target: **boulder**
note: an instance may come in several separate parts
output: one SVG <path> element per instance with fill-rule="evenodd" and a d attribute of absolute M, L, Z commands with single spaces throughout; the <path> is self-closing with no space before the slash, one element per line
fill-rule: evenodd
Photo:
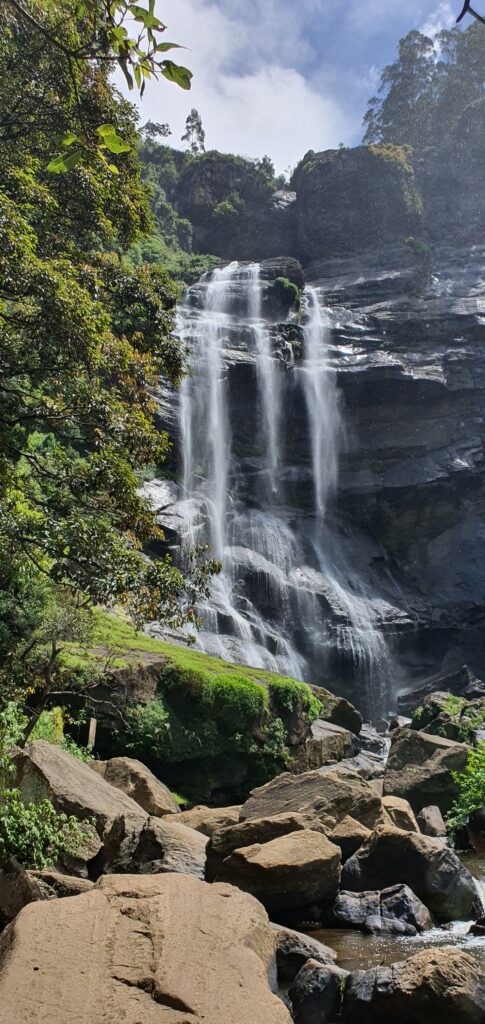
<path fill-rule="evenodd" d="M 394 796 L 384 796 L 382 800 L 383 807 L 390 819 L 392 824 L 405 831 L 419 832 L 418 824 L 413 811 L 408 801 L 402 798 Z"/>
<path fill-rule="evenodd" d="M 363 928 L 369 918 L 381 917 L 391 921 L 400 921 L 412 928 L 411 934 L 431 928 L 433 923 L 431 916 L 426 906 L 418 899 L 408 886 L 399 884 L 379 891 L 352 892 L 346 891 L 340 892 L 331 910 L 332 924 L 339 927 Z"/>
<path fill-rule="evenodd" d="M 200 832 L 209 837 L 222 828 L 237 823 L 239 820 L 240 805 L 236 805 L 231 807 L 215 808 L 210 808 L 203 806 L 197 806 L 189 810 L 178 813 L 176 821 Z M 173 820 L 171 817 L 166 820 Z"/>
<path fill-rule="evenodd" d="M 320 718 L 348 730 L 358 736 L 361 730 L 363 721 L 360 712 L 348 701 L 344 698 L 338 696 L 323 688 L 317 687 L 312 687 L 314 693 L 322 704 L 322 709 L 320 713 Z"/>
<path fill-rule="evenodd" d="M 133 800 L 93 771 L 88 765 L 55 745 L 41 740 L 36 740 L 23 749 L 16 749 L 13 759 L 16 770 L 15 785 L 20 789 L 24 802 L 35 802 L 47 797 L 51 799 L 56 810 L 75 816 L 80 820 L 95 819 L 96 829 L 101 837 L 117 817 L 124 816 L 141 822 L 147 818 L 146 812 Z"/>
<path fill-rule="evenodd" d="M 270 989 L 267 979 L 274 966 L 274 940 L 264 908 L 250 896 L 223 884 L 210 886 L 191 876 L 173 875 L 105 877 L 92 892 L 66 900 L 54 900 L 25 907 L 0 939 L 0 1002 L 2 1019 L 17 1024 L 66 1024 L 67 1020 L 81 1024 L 161 1024 L 180 1024 L 184 1021 L 201 1024 L 292 1024 L 288 1011 Z"/>
<path fill-rule="evenodd" d="M 307 738 L 301 755 L 296 758 L 297 766 L 301 766 L 302 770 L 309 769 L 317 769 L 324 765 L 331 764 L 353 756 L 356 751 L 357 740 L 353 733 L 341 726 L 318 719 L 311 724 L 311 735 Z"/>
<path fill-rule="evenodd" d="M 385 888 L 402 883 L 408 886 L 440 921 L 471 918 L 476 898 L 476 890 L 473 878 L 460 862 L 454 851 L 444 845 L 440 840 L 383 825 L 377 828 L 356 853 L 345 864 L 342 871 L 342 889 L 357 892 Z"/>
<path fill-rule="evenodd" d="M 206 849 L 206 881 L 222 880 L 223 875 L 222 866 L 226 858 L 236 849 L 260 843 L 265 843 L 293 832 L 309 829 L 326 834 L 327 828 L 316 818 L 295 813 L 286 813 L 242 822 L 222 828 L 212 835 Z M 334 819 L 329 819 L 327 823 L 329 832 L 335 825 Z"/>
<path fill-rule="evenodd" d="M 341 1024 L 411 1024 L 441 1024 L 445 1021 L 461 1024 L 482 1024 L 485 1019 L 485 975 L 478 961 L 456 948 L 444 947 L 424 950 L 404 961 L 353 973 L 347 981 Z"/>
<path fill-rule="evenodd" d="M 4 927 L 15 918 L 22 908 L 32 902 L 60 897 L 76 895 L 90 890 L 94 885 L 90 881 L 65 875 L 52 870 L 35 871 L 25 870 L 14 858 L 10 858 L 3 866 L 0 872 L 0 928 Z"/>
<path fill-rule="evenodd" d="M 464 665 L 454 671 L 433 676 L 416 690 L 398 697 L 399 714 L 412 715 L 418 706 L 422 706 L 427 696 L 438 691 L 449 693 L 469 699 L 485 697 L 485 684 L 478 680 L 468 666 Z"/>
<path fill-rule="evenodd" d="M 366 781 L 353 774 L 332 770 L 307 772 L 296 776 L 289 773 L 282 774 L 258 789 L 253 790 L 249 798 L 242 807 L 240 816 L 243 821 L 289 812 L 298 812 L 325 821 L 330 817 L 334 818 L 336 823 L 349 815 L 369 827 L 373 826 L 382 812 L 381 800 Z"/>
<path fill-rule="evenodd" d="M 350 816 L 346 816 L 331 833 L 331 841 L 341 848 L 342 864 L 359 849 L 362 844 L 371 834 L 370 830 Z"/>
<path fill-rule="evenodd" d="M 260 899 L 272 915 L 280 915 L 290 910 L 314 906 L 333 899 L 338 891 L 340 879 L 340 849 L 320 833 L 308 829 L 286 835 L 272 841 L 235 850 L 223 863 L 222 868 L 225 880 L 229 881 Z"/>
<path fill-rule="evenodd" d="M 364 750 L 351 757 L 343 760 L 334 766 L 323 766 L 320 770 L 321 772 L 336 771 L 340 774 L 345 773 L 359 776 L 368 781 L 381 778 L 384 776 L 386 760 L 380 755 L 369 751 Z"/>
<path fill-rule="evenodd" d="M 358 744 L 361 751 L 365 751 L 379 755 L 383 758 L 387 757 L 388 748 L 389 742 L 387 738 L 378 733 L 376 728 L 368 724 L 364 724 L 360 732 L 358 739 Z"/>
<path fill-rule="evenodd" d="M 440 838 L 446 838 L 447 834 L 447 830 L 445 821 L 439 807 L 435 806 L 424 807 L 419 813 L 417 817 L 417 821 L 420 831 L 425 835 Z"/>
<path fill-rule="evenodd" d="M 288 992 L 293 1012 L 293 1019 L 296 1024 L 324 1024 L 335 1021 L 340 1017 L 341 1010 L 346 981 L 350 973 L 332 964 L 323 965 L 316 960 L 310 959 L 301 969 Z"/>
<path fill-rule="evenodd" d="M 124 816 L 114 822 L 109 832 L 105 836 L 102 866 L 103 873 L 141 873 L 162 873 L 173 872 L 194 875 L 199 878 L 204 878 L 206 856 L 205 851 L 208 840 L 203 834 L 173 820 L 171 821 L 150 817 L 144 820 L 128 821 Z"/>
<path fill-rule="evenodd" d="M 396 715 L 391 718 L 389 726 L 389 733 L 397 729 L 410 726 L 413 719 L 402 715 Z"/>
<path fill-rule="evenodd" d="M 384 778 L 384 795 L 400 796 L 408 800 L 416 814 L 425 806 L 436 804 L 444 814 L 449 810 L 458 791 L 450 773 L 463 770 L 470 750 L 466 745 L 438 736 L 431 735 L 406 728 L 393 731 L 390 751 Z"/>
<path fill-rule="evenodd" d="M 94 761 L 90 763 L 89 767 L 100 775 L 110 784 L 123 792 L 138 804 L 145 811 L 149 814 L 158 817 L 179 812 L 180 808 L 168 788 L 140 761 L 127 757 L 114 757 L 106 761 Z"/>
<path fill-rule="evenodd" d="M 382 917 L 378 915 L 371 915 L 365 919 L 362 926 L 362 930 L 366 933 L 374 935 L 399 935 L 412 937 L 418 933 L 415 927 L 400 920 L 395 918 Z"/>
<path fill-rule="evenodd" d="M 305 963 L 310 959 L 321 964 L 330 964 L 336 961 L 337 955 L 334 951 L 313 937 L 281 925 L 272 924 L 271 927 L 275 933 L 276 941 L 276 959 L 279 984 L 293 981 L 296 976 Z"/>

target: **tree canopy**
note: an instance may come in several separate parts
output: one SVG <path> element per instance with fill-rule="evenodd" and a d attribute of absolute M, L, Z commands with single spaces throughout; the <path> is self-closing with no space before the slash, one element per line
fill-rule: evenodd
<path fill-rule="evenodd" d="M 470 121 L 474 126 L 475 135 L 481 138 L 485 133 L 483 113 L 485 77 L 485 38 L 483 25 L 475 23 L 464 32 L 457 28 L 440 32 L 433 40 L 414 30 L 399 42 L 397 61 L 383 69 L 378 95 L 371 100 L 364 121 L 365 129 L 364 142 L 382 144 L 408 144 L 420 150 L 433 146 L 440 146 L 446 140 L 458 145 L 468 145 L 470 138 Z"/>
<path fill-rule="evenodd" d="M 160 376 L 176 386 L 184 370 L 182 353 L 172 334 L 177 289 L 163 268 L 142 264 L 136 268 L 123 254 L 152 228 L 149 199 L 140 175 L 135 111 L 109 83 L 116 52 L 109 34 L 105 40 L 92 32 L 94 1 L 80 4 L 72 0 L 34 0 L 22 4 L 6 0 L 0 16 L 0 667 L 24 650 L 56 595 L 70 594 L 79 608 L 95 603 L 124 605 L 137 623 L 152 618 L 179 622 L 191 616 L 192 589 L 205 586 L 205 568 L 196 567 L 188 580 L 166 556 L 148 561 L 143 546 L 161 536 L 150 508 L 138 492 L 144 467 L 162 464 L 169 449 L 169 438 L 155 428 L 153 394 Z M 48 168 L 60 140 L 83 133 L 79 154 L 66 173 L 54 174 Z M 103 124 L 124 144 L 109 151 L 110 167 L 91 140 Z M 126 3 L 105 4 L 100 0 L 96 14 L 134 7 Z M 91 50 L 82 42 L 85 21 L 89 38 L 98 40 Z M 62 59 L 62 46 L 77 58 Z M 132 47 L 126 60 L 135 60 Z"/>

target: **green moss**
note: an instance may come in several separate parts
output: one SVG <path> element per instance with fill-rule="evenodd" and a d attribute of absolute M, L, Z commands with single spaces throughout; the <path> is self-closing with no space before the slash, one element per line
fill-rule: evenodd
<path fill-rule="evenodd" d="M 289 307 L 295 307 L 298 311 L 300 304 L 300 290 L 297 285 L 288 278 L 282 276 L 276 278 L 273 284 L 273 290 L 276 296 L 281 302 Z"/>

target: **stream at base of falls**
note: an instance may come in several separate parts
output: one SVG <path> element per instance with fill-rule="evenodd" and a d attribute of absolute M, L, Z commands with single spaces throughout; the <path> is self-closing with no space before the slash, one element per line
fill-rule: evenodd
<path fill-rule="evenodd" d="M 485 966 L 485 935 L 468 935 L 471 922 L 467 921 L 434 928 L 412 937 L 385 935 L 368 935 L 355 929 L 327 929 L 311 931 L 307 933 L 336 951 L 338 966 L 347 970 L 365 970 L 380 965 L 389 965 L 406 959 L 422 950 L 445 946 L 453 946 L 474 957 Z M 477 891 L 482 890 L 482 903 L 485 889 L 485 858 L 465 853 L 460 859 L 477 880 Z"/>
<path fill-rule="evenodd" d="M 301 303 L 301 332 L 304 350 L 296 355 L 290 342 L 278 338 L 278 325 L 266 314 L 266 285 L 259 264 L 233 263 L 210 272 L 188 290 L 178 310 L 178 334 L 190 353 L 191 373 L 181 388 L 180 415 L 182 498 L 182 551 L 187 553 L 198 545 L 210 545 L 212 555 L 222 561 L 223 571 L 213 582 L 211 599 L 197 608 L 203 623 L 195 647 L 229 660 L 324 685 L 340 674 L 358 690 L 360 707 L 370 719 L 389 710 L 390 681 L 393 673 L 391 646 L 380 624 L 386 619 L 386 602 L 359 573 L 347 525 L 345 539 L 335 514 L 340 452 L 345 442 L 345 423 L 335 376 L 339 357 L 330 348 L 331 338 L 323 295 L 315 287 L 304 287 Z M 294 448 L 301 452 L 301 485 L 295 484 L 291 458 Z M 302 430 L 290 432 L 287 413 L 290 406 L 298 412 Z"/>

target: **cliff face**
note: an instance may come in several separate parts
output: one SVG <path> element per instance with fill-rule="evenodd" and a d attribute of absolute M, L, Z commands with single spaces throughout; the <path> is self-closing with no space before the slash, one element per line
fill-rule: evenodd
<path fill-rule="evenodd" d="M 485 252 L 479 163 L 454 153 L 415 155 L 399 147 L 362 148 L 307 155 L 296 170 L 289 192 L 252 196 L 251 186 L 230 231 L 213 213 L 228 191 L 245 191 L 227 171 L 219 178 L 217 157 L 191 165 L 178 200 L 183 213 L 191 217 L 200 246 L 211 244 L 223 259 L 263 260 L 272 255 L 299 259 L 307 281 L 317 285 L 325 297 L 331 331 L 330 360 L 337 373 L 346 435 L 333 514 L 334 526 L 347 558 L 382 604 L 383 628 L 391 633 L 398 660 L 396 687 L 427 674 L 467 662 L 479 673 L 485 670 L 485 652 L 482 641 L 485 615 L 484 434 L 485 398 Z M 285 497 L 290 516 L 309 516 L 311 481 L 307 420 L 288 370 L 285 386 Z M 254 362 L 238 351 L 228 368 L 228 386 L 239 457 L 239 498 L 260 469 L 260 455 L 250 419 L 257 399 Z M 304 340 L 296 315 L 286 324 L 286 311 L 266 304 L 274 348 L 284 361 L 290 339 L 297 364 Z M 262 591 L 261 570 L 245 568 L 247 588 Z M 284 264 L 268 264 L 264 272 L 269 279 L 289 273 Z"/>

